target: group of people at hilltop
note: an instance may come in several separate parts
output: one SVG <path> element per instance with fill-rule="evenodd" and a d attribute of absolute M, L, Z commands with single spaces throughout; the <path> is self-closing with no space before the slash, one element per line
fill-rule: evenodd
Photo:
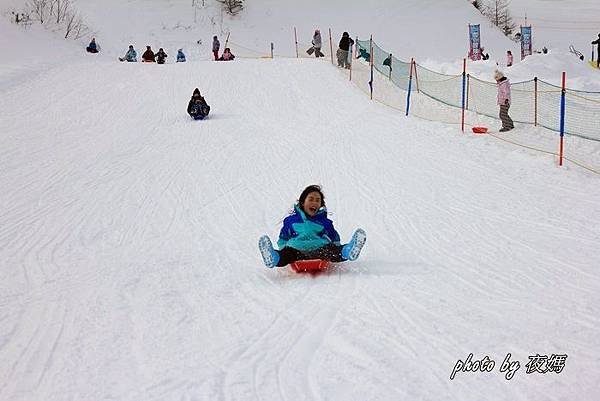
<path fill-rule="evenodd" d="M 165 64 L 166 60 L 168 56 L 162 47 L 155 53 L 150 46 L 146 46 L 146 49 L 141 57 L 141 62 L 155 62 L 158 64 Z M 219 54 L 220 44 L 217 36 L 213 36 L 213 53 L 216 61 L 232 61 L 235 57 L 231 52 L 230 48 L 225 48 L 223 53 L 220 57 Z M 133 45 L 130 45 L 126 53 L 123 57 L 119 57 L 119 61 L 138 62 L 137 53 Z M 90 53 L 99 53 L 100 49 L 99 45 L 97 43 L 95 38 L 94 37 L 86 48 L 86 51 Z M 177 52 L 176 62 L 186 62 L 186 57 L 181 47 Z"/>
<path fill-rule="evenodd" d="M 156 53 L 152 50 L 151 46 L 146 46 L 146 50 L 142 55 L 142 62 L 155 62 L 158 64 L 165 64 L 166 60 L 168 56 L 163 48 L 159 48 L 159 49 Z M 128 50 L 124 56 L 119 58 L 120 61 L 137 62 L 137 53 L 135 50 L 133 45 L 129 45 Z M 177 53 L 176 62 L 186 62 L 186 57 L 184 53 L 183 54 L 183 49 L 179 48 Z"/>

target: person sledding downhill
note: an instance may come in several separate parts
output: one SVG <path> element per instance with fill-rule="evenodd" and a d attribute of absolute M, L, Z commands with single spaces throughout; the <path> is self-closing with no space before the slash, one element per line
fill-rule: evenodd
<path fill-rule="evenodd" d="M 201 94 L 198 88 L 195 88 L 192 96 L 188 104 L 187 111 L 192 118 L 196 120 L 201 120 L 205 119 L 208 115 L 210 111 L 210 107 L 204 98 Z"/>
<path fill-rule="evenodd" d="M 281 267 L 298 261 L 318 259 L 333 262 L 353 261 L 357 259 L 366 241 L 366 232 L 359 228 L 353 234 L 350 242 L 344 245 L 340 244 L 340 237 L 333 225 L 332 221 L 328 219 L 324 196 L 319 185 L 311 185 L 303 190 L 298 201 L 294 206 L 294 211 L 284 219 L 283 226 L 280 232 L 278 243 L 279 250 L 275 250 L 269 237 L 265 235 L 259 239 L 259 249 L 265 265 L 270 268 L 277 266 Z"/>

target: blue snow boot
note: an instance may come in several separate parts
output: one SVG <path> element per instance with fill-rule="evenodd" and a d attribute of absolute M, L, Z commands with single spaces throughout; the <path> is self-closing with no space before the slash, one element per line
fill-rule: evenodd
<path fill-rule="evenodd" d="M 276 266 L 280 259 L 279 254 L 274 249 L 271 240 L 267 235 L 263 235 L 259 240 L 258 246 L 264 263 L 266 267 L 272 268 Z"/>
<path fill-rule="evenodd" d="M 359 228 L 353 234 L 349 243 L 343 246 L 342 251 L 342 257 L 347 260 L 354 261 L 359 257 L 361 250 L 364 245 L 366 241 L 366 234 L 364 230 Z"/>

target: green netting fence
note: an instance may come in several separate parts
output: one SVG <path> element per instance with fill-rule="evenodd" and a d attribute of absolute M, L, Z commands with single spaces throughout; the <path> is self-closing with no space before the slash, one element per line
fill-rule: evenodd
<path fill-rule="evenodd" d="M 511 83 L 512 98 L 510 114 L 514 121 L 543 127 L 560 133 L 560 120 L 561 88 L 536 78 L 528 81 Z M 580 91 L 567 88 L 565 92 L 565 134 L 600 142 L 600 92 L 592 92 Z M 449 75 L 435 72 L 414 63 L 411 91 L 424 95 L 442 104 L 456 108 L 462 108 L 462 92 L 463 80 L 462 75 Z M 357 58 L 372 62 L 374 70 L 379 71 L 378 85 L 392 85 L 405 91 L 409 89 L 411 62 L 401 61 L 370 40 L 357 40 Z M 465 109 L 478 114 L 498 119 L 497 92 L 497 83 L 484 81 L 472 76 L 466 75 L 466 86 Z M 417 115 L 427 119 L 457 123 L 458 117 L 447 112 L 441 112 L 439 108 L 429 105 L 416 110 Z M 353 68 L 354 80 L 361 89 L 370 92 L 369 84 L 373 79 L 366 63 L 354 63 Z M 398 109 L 405 109 L 408 96 L 393 96 L 377 93 L 376 99 Z M 387 78 L 387 84 L 380 78 Z M 411 103 L 411 115 L 414 107 Z"/>

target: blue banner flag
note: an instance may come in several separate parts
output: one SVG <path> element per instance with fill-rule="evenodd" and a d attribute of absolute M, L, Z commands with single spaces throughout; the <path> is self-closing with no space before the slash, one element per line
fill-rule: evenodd
<path fill-rule="evenodd" d="M 532 54 L 532 33 L 531 26 L 521 26 L 521 61 L 527 56 Z"/>
<path fill-rule="evenodd" d="M 481 54 L 482 52 L 480 46 L 480 24 L 474 25 L 469 25 L 469 58 L 474 61 L 481 59 Z"/>

